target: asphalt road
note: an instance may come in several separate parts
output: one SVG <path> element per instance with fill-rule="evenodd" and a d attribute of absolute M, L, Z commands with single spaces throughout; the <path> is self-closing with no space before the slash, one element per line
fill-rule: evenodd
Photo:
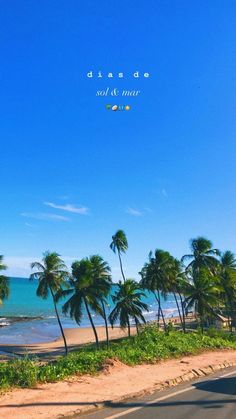
<path fill-rule="evenodd" d="M 77 416 L 77 418 L 92 419 L 113 419 L 122 417 L 132 419 L 139 419 L 143 418 L 148 419 L 227 419 L 236 419 L 236 368 L 232 368 L 221 371 L 216 374 L 184 384 L 162 392 L 157 392 L 145 397 L 115 404 L 111 404 L 106 408 L 93 413 L 81 416 Z"/>

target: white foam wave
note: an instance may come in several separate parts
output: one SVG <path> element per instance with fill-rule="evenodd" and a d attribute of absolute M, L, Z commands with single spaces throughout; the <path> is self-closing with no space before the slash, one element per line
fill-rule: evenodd
<path fill-rule="evenodd" d="M 151 315 L 155 313 L 155 311 L 143 311 L 142 314 L 145 315 Z"/>

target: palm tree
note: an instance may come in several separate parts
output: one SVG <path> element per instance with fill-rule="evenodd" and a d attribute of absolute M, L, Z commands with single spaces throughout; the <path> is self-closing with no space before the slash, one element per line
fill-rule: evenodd
<path fill-rule="evenodd" d="M 181 261 L 184 262 L 188 260 L 192 261 L 187 265 L 186 270 L 188 271 L 192 270 L 194 271 L 198 270 L 202 268 L 207 268 L 213 273 L 215 273 L 215 270 L 219 262 L 216 258 L 216 256 L 220 256 L 220 250 L 212 248 L 212 242 L 204 237 L 199 237 L 190 241 L 190 248 L 192 252 L 191 254 L 187 254 L 182 257 Z"/>
<path fill-rule="evenodd" d="M 118 230 L 112 237 L 112 241 L 110 245 L 110 247 L 113 251 L 115 254 L 117 250 L 119 259 L 120 267 L 124 283 L 126 281 L 125 277 L 122 264 L 121 253 L 125 253 L 128 248 L 128 243 L 125 232 L 122 230 Z"/>
<path fill-rule="evenodd" d="M 30 275 L 30 280 L 36 279 L 39 282 L 36 294 L 43 299 L 47 299 L 49 295 L 51 295 L 53 302 L 56 315 L 59 326 L 64 343 L 66 356 L 68 352 L 67 344 L 64 332 L 58 312 L 57 305 L 56 294 L 64 288 L 68 288 L 68 282 L 69 274 L 67 270 L 66 266 L 63 260 L 61 259 L 59 254 L 55 252 L 50 252 L 48 251 L 43 254 L 42 262 L 33 262 L 31 265 L 31 269 L 35 269 L 39 270 Z"/>
<path fill-rule="evenodd" d="M 144 310 L 148 311 L 148 305 L 141 300 L 145 295 L 138 284 L 132 279 L 128 279 L 123 283 L 119 282 L 117 286 L 118 288 L 114 295 L 112 297 L 113 302 L 115 306 L 108 317 L 113 328 L 117 320 L 119 319 L 120 327 L 123 329 L 128 328 L 128 335 L 130 338 L 131 332 L 130 323 L 130 319 L 134 319 L 138 333 L 138 325 L 146 322 L 142 312 Z"/>
<path fill-rule="evenodd" d="M 106 334 L 107 348 L 109 344 L 109 338 L 108 327 L 107 316 L 105 307 L 105 303 L 107 306 L 107 298 L 110 292 L 112 284 L 111 277 L 111 273 L 110 275 L 111 270 L 107 262 L 105 262 L 101 256 L 97 255 L 90 256 L 90 260 L 92 267 L 93 279 L 99 290 L 99 296 L 102 309 L 102 316 L 105 322 Z"/>
<path fill-rule="evenodd" d="M 9 279 L 4 275 L 0 275 L 0 305 L 4 302 L 2 301 L 8 298 L 10 293 L 9 284 Z M 7 268 L 5 264 L 3 262 L 3 257 L 4 256 L 0 255 L 0 271 L 6 270 Z"/>
<path fill-rule="evenodd" d="M 220 284 L 223 291 L 222 296 L 225 302 L 225 304 L 228 314 L 228 323 L 232 334 L 232 329 L 233 323 L 235 326 L 235 319 L 236 297 L 236 260 L 235 255 L 229 250 L 224 252 L 221 256 L 220 260 L 219 273 Z M 231 322 L 230 320 L 231 317 Z"/>
<path fill-rule="evenodd" d="M 186 309 L 192 308 L 194 307 L 199 317 L 200 321 L 200 326 L 203 333 L 204 319 L 208 316 L 215 316 L 214 306 L 216 307 L 218 300 L 219 292 L 219 288 L 217 283 L 216 278 L 209 274 L 209 271 L 205 268 L 201 268 L 193 271 L 193 274 L 187 287 L 186 288 Z"/>
<path fill-rule="evenodd" d="M 158 324 L 159 322 L 159 312 L 162 318 L 164 329 L 166 329 L 166 323 L 163 311 L 161 305 L 161 296 L 166 299 L 169 291 L 170 291 L 170 271 L 173 267 L 173 258 L 169 252 L 164 251 L 160 249 L 156 249 L 153 256 L 152 252 L 149 253 L 149 261 L 145 264 L 140 273 L 141 277 L 140 285 L 145 289 L 153 293 L 158 305 Z"/>
<path fill-rule="evenodd" d="M 169 292 L 173 294 L 177 308 L 181 324 L 184 332 L 185 332 L 186 328 L 185 319 L 185 306 L 183 296 L 187 283 L 186 273 L 185 272 L 183 268 L 182 262 L 172 257 L 171 258 L 170 263 L 170 267 L 167 271 L 169 288 Z M 179 302 L 177 296 L 177 294 L 179 298 Z M 180 300 L 180 305 L 179 303 Z M 180 309 L 181 306 L 181 311 Z"/>
<path fill-rule="evenodd" d="M 106 287 L 101 280 L 101 270 L 99 274 L 99 280 L 97 280 L 97 276 L 98 270 L 97 265 L 98 261 L 96 256 L 96 264 L 93 258 L 93 264 L 89 258 L 85 258 L 79 261 L 75 261 L 72 265 L 72 275 L 70 281 L 71 288 L 67 290 L 62 291 L 57 294 L 57 299 L 71 295 L 67 302 L 64 304 L 62 309 L 64 314 L 69 314 L 71 318 L 75 319 L 75 320 L 79 326 L 81 323 L 83 312 L 83 307 L 85 307 L 92 328 L 94 333 L 97 348 L 99 347 L 99 343 L 97 331 L 94 323 L 90 309 L 102 316 L 104 315 L 101 305 L 102 292 L 104 292 L 104 297 Z M 103 265 L 106 270 L 108 266 Z"/>

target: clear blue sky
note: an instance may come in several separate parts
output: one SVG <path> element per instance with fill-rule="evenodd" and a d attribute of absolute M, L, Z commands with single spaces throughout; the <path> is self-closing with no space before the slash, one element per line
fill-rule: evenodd
<path fill-rule="evenodd" d="M 68 261 L 98 252 L 112 264 L 115 281 L 120 277 L 116 256 L 112 254 L 108 246 L 112 235 L 119 227 L 127 233 L 130 247 L 124 260 L 127 275 L 135 277 L 145 260 L 150 249 L 164 248 L 178 257 L 187 252 L 189 239 L 198 235 L 204 235 L 212 240 L 217 248 L 236 250 L 236 200 L 235 196 L 236 174 L 236 5 L 234 0 L 182 1 L 173 0 L 129 1 L 45 1 L 12 1 L 1 4 L 0 23 L 1 32 L 0 43 L 0 119 L 1 159 L 0 254 L 5 254 L 11 276 L 28 274 L 29 261 L 39 258 L 45 249 L 56 250 Z M 142 90 L 140 96 L 128 101 L 133 108 L 128 112 L 113 112 L 105 110 L 105 104 L 116 100 L 95 97 L 96 90 L 108 87 Z M 89 70 L 108 72 L 124 72 L 124 79 L 87 79 L 86 74 Z M 137 70 L 151 73 L 150 79 L 133 79 L 129 74 Z"/>

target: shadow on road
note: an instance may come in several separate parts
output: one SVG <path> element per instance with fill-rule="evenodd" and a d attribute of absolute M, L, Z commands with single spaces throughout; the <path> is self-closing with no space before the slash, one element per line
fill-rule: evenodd
<path fill-rule="evenodd" d="M 197 389 L 203 391 L 214 393 L 229 395 L 236 395 L 236 377 L 230 377 L 228 378 L 223 378 L 216 380 L 210 380 L 198 383 L 194 383 L 193 386 Z"/>
<path fill-rule="evenodd" d="M 211 380 L 192 384 L 198 391 L 194 393 L 194 397 L 192 392 L 188 393 L 189 399 L 173 400 L 176 398 L 183 397 L 183 394 L 179 395 L 174 395 L 172 401 L 170 395 L 170 401 L 150 402 L 136 400 L 120 402 L 115 403 L 111 401 L 107 401 L 103 404 L 107 407 L 114 408 L 114 409 L 118 408 L 147 407 L 151 408 L 159 406 L 160 407 L 195 406 L 200 406 L 204 408 L 221 408 L 229 404 L 236 403 L 236 398 L 227 398 L 217 397 L 217 395 L 223 394 L 232 396 L 236 396 L 236 377 L 231 377 L 229 378 L 224 378 L 215 380 Z M 36 402 L 38 403 L 11 404 L 1 405 L 1 407 L 6 407 L 10 408 L 14 407 L 19 408 L 41 406 L 75 406 L 77 407 L 85 405 L 99 405 L 99 401 L 83 402 L 78 400 L 73 402 Z M 204 392 L 215 393 L 216 397 L 211 399 L 204 394 Z"/>

